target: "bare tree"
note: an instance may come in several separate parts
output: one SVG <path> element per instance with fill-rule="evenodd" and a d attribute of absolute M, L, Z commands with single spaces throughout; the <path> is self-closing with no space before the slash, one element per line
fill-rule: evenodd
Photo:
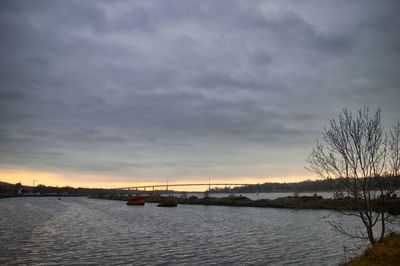
<path fill-rule="evenodd" d="M 358 227 L 354 233 L 344 227 L 339 223 L 332 224 L 337 231 L 353 237 L 367 239 L 372 244 L 383 239 L 388 225 L 392 221 L 387 211 L 387 203 L 397 187 L 397 177 L 399 170 L 399 144 L 400 128 L 399 124 L 391 131 L 389 139 L 383 128 L 380 108 L 372 116 L 365 106 L 354 115 L 346 109 L 335 119 L 331 120 L 329 126 L 324 129 L 322 142 L 318 142 L 307 159 L 308 169 L 316 173 L 324 179 L 336 179 L 339 185 L 337 191 L 348 195 L 343 205 L 342 214 L 360 217 L 363 227 Z M 393 177 L 382 176 L 382 173 L 389 171 L 388 166 Z"/>
<path fill-rule="evenodd" d="M 400 172 L 400 125 L 400 121 L 398 121 L 396 125 L 393 128 L 390 133 L 390 137 L 389 146 L 390 144 L 389 159 L 390 167 L 392 171 L 391 175 L 396 176 L 398 176 Z"/>

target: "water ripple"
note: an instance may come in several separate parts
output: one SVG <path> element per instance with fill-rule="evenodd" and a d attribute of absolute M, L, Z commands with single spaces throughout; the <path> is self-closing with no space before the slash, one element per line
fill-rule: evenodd
<path fill-rule="evenodd" d="M 55 198 L 16 198 L 0 200 L 0 264 L 14 265 L 21 264 L 56 265 L 75 265 L 79 264 L 92 265 L 104 264 L 123 265 L 127 264 L 142 265 L 264 265 L 335 265 L 342 261 L 343 253 L 343 245 L 350 247 L 358 244 L 333 232 L 321 218 L 327 215 L 327 211 L 286 210 L 282 209 L 224 207 L 212 206 L 195 206 L 181 205 L 176 208 L 158 208 L 153 204 L 147 204 L 143 207 L 139 206 L 127 206 L 124 202 L 78 198 L 64 198 L 60 201 Z"/>

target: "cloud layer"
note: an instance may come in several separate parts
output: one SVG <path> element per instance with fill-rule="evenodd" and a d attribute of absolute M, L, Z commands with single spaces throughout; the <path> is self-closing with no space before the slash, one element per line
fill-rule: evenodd
<path fill-rule="evenodd" d="M 366 104 L 374 108 L 380 104 L 387 126 L 400 118 L 400 5 L 397 1 L 140 1 L 1 1 L 0 6 L 0 85 L 0 167 L 4 169 L 25 169 L 63 173 L 83 173 L 119 176 L 120 180 L 157 180 L 213 177 L 228 178 L 243 176 L 265 177 L 274 176 L 305 175 L 304 160 L 324 125 L 345 106 L 354 110 Z"/>

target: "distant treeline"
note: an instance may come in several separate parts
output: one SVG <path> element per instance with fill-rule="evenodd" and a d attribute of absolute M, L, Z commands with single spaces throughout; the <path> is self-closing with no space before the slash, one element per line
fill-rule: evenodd
<path fill-rule="evenodd" d="M 208 193 L 249 193 L 272 192 L 306 192 L 329 191 L 337 191 L 341 185 L 341 181 L 333 179 L 328 180 L 308 180 L 296 183 L 268 183 L 243 186 L 239 187 L 213 188 Z M 29 194 L 52 195 L 80 195 L 84 196 L 93 195 L 99 195 L 103 194 L 108 195 L 131 194 L 135 193 L 134 191 L 94 188 L 87 188 L 59 187 L 40 185 L 34 187 L 28 186 L 23 186 L 19 183 L 15 184 L 11 184 L 0 181 L 0 197 L 9 197 Z M 380 177 L 380 181 L 391 181 L 394 177 L 388 176 L 390 177 Z M 168 191 L 154 191 L 157 193 L 175 193 L 170 190 Z M 378 183 L 376 182 L 374 186 L 378 189 Z M 399 185 L 396 189 L 400 189 Z"/>
<path fill-rule="evenodd" d="M 122 194 L 127 192 L 123 190 L 108 189 L 94 188 L 80 188 L 82 187 L 76 188 L 67 186 L 65 187 L 57 187 L 41 185 L 36 186 L 32 189 L 34 193 L 46 194 L 50 193 L 67 194 L 89 195 L 94 194 Z"/>
<path fill-rule="evenodd" d="M 38 195 L 36 194 L 45 195 L 71 195 L 84 196 L 96 194 L 126 194 L 128 191 L 111 189 L 91 188 L 76 188 L 67 186 L 63 187 L 59 187 L 40 185 L 34 187 L 30 186 L 24 186 L 20 184 L 22 183 L 12 184 L 0 181 L 0 197 L 11 197 L 21 195 L 27 195 L 31 194 Z"/>
<path fill-rule="evenodd" d="M 325 179 L 323 180 L 308 180 L 300 182 L 294 183 L 268 183 L 252 185 L 242 186 L 238 187 L 214 188 L 209 191 L 211 193 L 249 193 L 272 192 L 305 192 L 328 191 L 335 191 L 342 186 L 342 181 L 335 179 Z M 389 182 L 396 177 L 389 176 L 387 177 L 379 177 L 381 181 L 385 181 Z M 379 188 L 378 182 L 373 180 L 374 184 L 373 185 L 376 189 L 380 189 Z M 400 186 L 397 186 L 399 190 Z"/>

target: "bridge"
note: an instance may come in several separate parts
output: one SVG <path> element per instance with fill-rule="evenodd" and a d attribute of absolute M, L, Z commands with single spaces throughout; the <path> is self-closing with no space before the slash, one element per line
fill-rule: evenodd
<path fill-rule="evenodd" d="M 254 184 L 233 183 L 196 183 L 176 184 L 168 184 L 168 181 L 166 184 L 146 185 L 136 186 L 124 187 L 116 188 L 114 189 L 121 190 L 139 190 L 146 191 L 146 189 L 151 189 L 153 192 L 156 188 L 158 189 L 165 188 L 165 190 L 169 190 L 170 187 L 183 187 L 204 186 L 208 186 L 209 190 L 213 187 L 218 186 L 226 186 L 224 187 L 231 186 L 239 186 L 256 185 Z"/>

